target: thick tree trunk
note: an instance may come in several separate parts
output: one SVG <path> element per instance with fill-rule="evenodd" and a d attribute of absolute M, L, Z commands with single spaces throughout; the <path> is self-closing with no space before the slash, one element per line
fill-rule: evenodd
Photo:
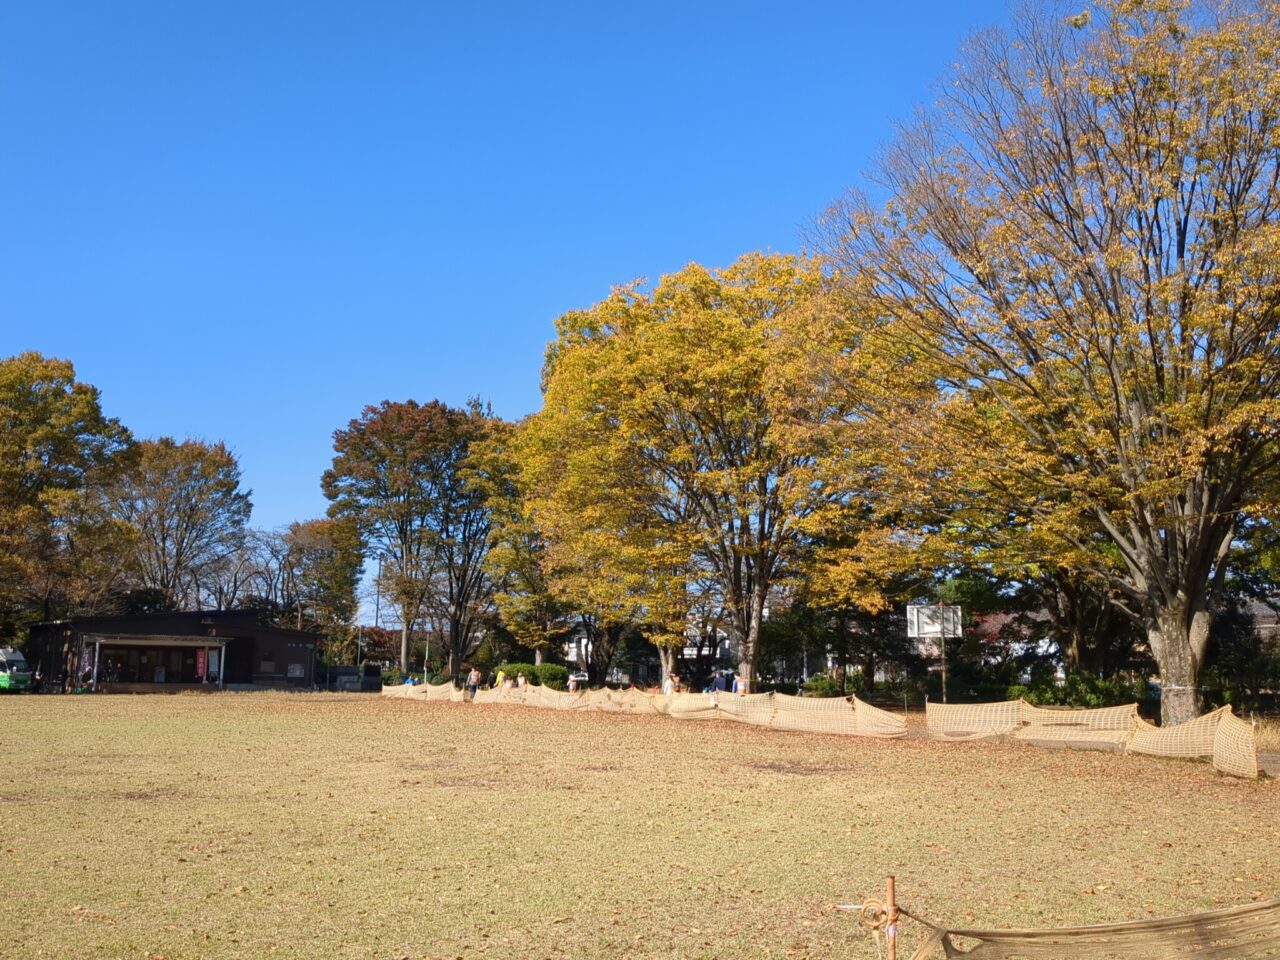
<path fill-rule="evenodd" d="M 758 584 L 751 598 L 747 635 L 741 644 L 739 655 L 739 675 L 745 684 L 745 692 L 756 692 L 759 665 L 760 639 L 766 591 Z"/>
<path fill-rule="evenodd" d="M 677 670 L 680 650 L 678 648 L 670 646 L 660 646 L 658 648 L 663 682 Z"/>
<path fill-rule="evenodd" d="M 400 660 L 400 669 L 402 674 L 407 674 L 409 671 L 409 643 L 410 629 L 406 618 L 402 617 L 401 645 Z"/>
<path fill-rule="evenodd" d="M 534 648 L 534 662 L 535 666 L 540 666 L 544 661 L 544 647 L 540 645 Z"/>
<path fill-rule="evenodd" d="M 1161 724 L 1167 726 L 1193 719 L 1200 714 L 1201 704 L 1198 683 L 1199 668 L 1206 648 L 1211 618 L 1207 610 L 1199 610 L 1189 614 L 1185 606 L 1177 605 L 1156 610 L 1147 617 L 1147 633 L 1149 645 L 1160 670 L 1161 694 Z"/>
<path fill-rule="evenodd" d="M 460 617 L 455 614 L 451 614 L 448 621 L 449 637 L 449 658 L 448 669 L 451 680 L 455 683 L 459 683 L 463 657 L 466 653 L 466 645 L 464 633 L 468 630 L 468 626 L 463 624 Z"/>
<path fill-rule="evenodd" d="M 588 633 L 590 643 L 588 654 L 587 670 L 591 687 L 602 686 L 606 683 L 616 650 L 626 629 L 625 625 L 610 625 L 601 627 L 597 626 Z"/>

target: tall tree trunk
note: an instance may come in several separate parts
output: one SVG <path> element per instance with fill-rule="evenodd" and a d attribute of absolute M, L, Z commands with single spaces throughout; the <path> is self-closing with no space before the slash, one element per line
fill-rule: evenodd
<path fill-rule="evenodd" d="M 407 618 L 402 618 L 400 668 L 402 674 L 407 674 L 409 671 L 409 644 L 410 628 Z"/>
<path fill-rule="evenodd" d="M 680 650 L 678 647 L 670 646 L 659 646 L 658 651 L 661 665 L 662 679 L 664 683 L 669 676 L 675 673 L 678 665 Z"/>
<path fill-rule="evenodd" d="M 739 674 L 746 686 L 746 692 L 754 692 L 757 686 L 760 648 L 760 638 L 767 587 L 758 575 L 750 601 L 749 620 L 747 634 L 739 652 Z"/>
<path fill-rule="evenodd" d="M 464 632 L 465 628 L 460 615 L 451 612 L 449 619 L 449 675 L 456 684 L 459 680 L 463 657 L 466 655 Z"/>
<path fill-rule="evenodd" d="M 590 629 L 588 636 L 590 643 L 588 654 L 587 670 L 590 686 L 603 686 L 607 679 L 613 659 L 626 627 L 620 624 L 598 625 Z"/>
<path fill-rule="evenodd" d="M 1200 714 L 1201 707 L 1198 674 L 1207 644 L 1211 618 L 1207 608 L 1189 612 L 1184 603 L 1154 609 L 1148 614 L 1146 627 L 1149 645 L 1160 671 L 1161 693 L 1161 724 L 1167 726 L 1193 719 Z"/>

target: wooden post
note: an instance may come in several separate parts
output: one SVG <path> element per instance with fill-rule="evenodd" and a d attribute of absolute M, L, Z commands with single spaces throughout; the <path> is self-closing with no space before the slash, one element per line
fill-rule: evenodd
<path fill-rule="evenodd" d="M 896 960 L 896 944 L 897 924 L 899 912 L 896 902 L 895 877 L 891 875 L 887 877 L 886 913 L 888 922 L 886 928 L 887 960 Z"/>

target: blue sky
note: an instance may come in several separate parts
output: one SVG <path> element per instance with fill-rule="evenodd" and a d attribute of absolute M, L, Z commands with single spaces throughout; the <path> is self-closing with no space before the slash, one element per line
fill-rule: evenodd
<path fill-rule="evenodd" d="M 104 408 L 139 435 L 223 439 L 237 452 L 255 504 L 254 524 L 271 528 L 324 513 L 318 478 L 331 459 L 331 432 L 382 399 L 488 399 L 500 415 L 516 418 L 537 409 L 539 364 L 557 314 L 599 300 L 615 282 L 658 277 L 692 260 L 722 266 L 748 250 L 797 251 L 808 220 L 847 188 L 861 186 L 878 150 L 915 105 L 928 101 L 967 33 L 1008 19 L 1004 3 L 493 3 L 67 3 L 45 0 L 0 6 L 0 356 L 31 349 L 74 360 L 79 377 L 102 389 Z"/>

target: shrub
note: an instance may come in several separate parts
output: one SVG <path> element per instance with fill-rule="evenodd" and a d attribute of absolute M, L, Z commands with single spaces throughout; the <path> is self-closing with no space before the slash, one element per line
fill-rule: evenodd
<path fill-rule="evenodd" d="M 1009 699 L 1022 698 L 1036 705 L 1059 705 L 1096 708 L 1142 702 L 1146 696 L 1146 686 L 1144 681 L 1119 677 L 1103 678 L 1080 672 L 1070 674 L 1063 684 L 1057 685 L 1051 676 L 1034 678 L 1030 685 L 1014 685 L 1007 688 L 1006 695 Z"/>
<path fill-rule="evenodd" d="M 841 697 L 840 685 L 831 677 L 823 673 L 812 678 L 803 684 L 803 688 L 805 696 L 826 697 Z"/>
<path fill-rule="evenodd" d="M 550 689 L 562 691 L 566 689 L 569 675 L 568 668 L 560 664 L 544 663 L 533 667 L 532 680 Z M 526 676 L 530 675 L 526 671 Z"/>

